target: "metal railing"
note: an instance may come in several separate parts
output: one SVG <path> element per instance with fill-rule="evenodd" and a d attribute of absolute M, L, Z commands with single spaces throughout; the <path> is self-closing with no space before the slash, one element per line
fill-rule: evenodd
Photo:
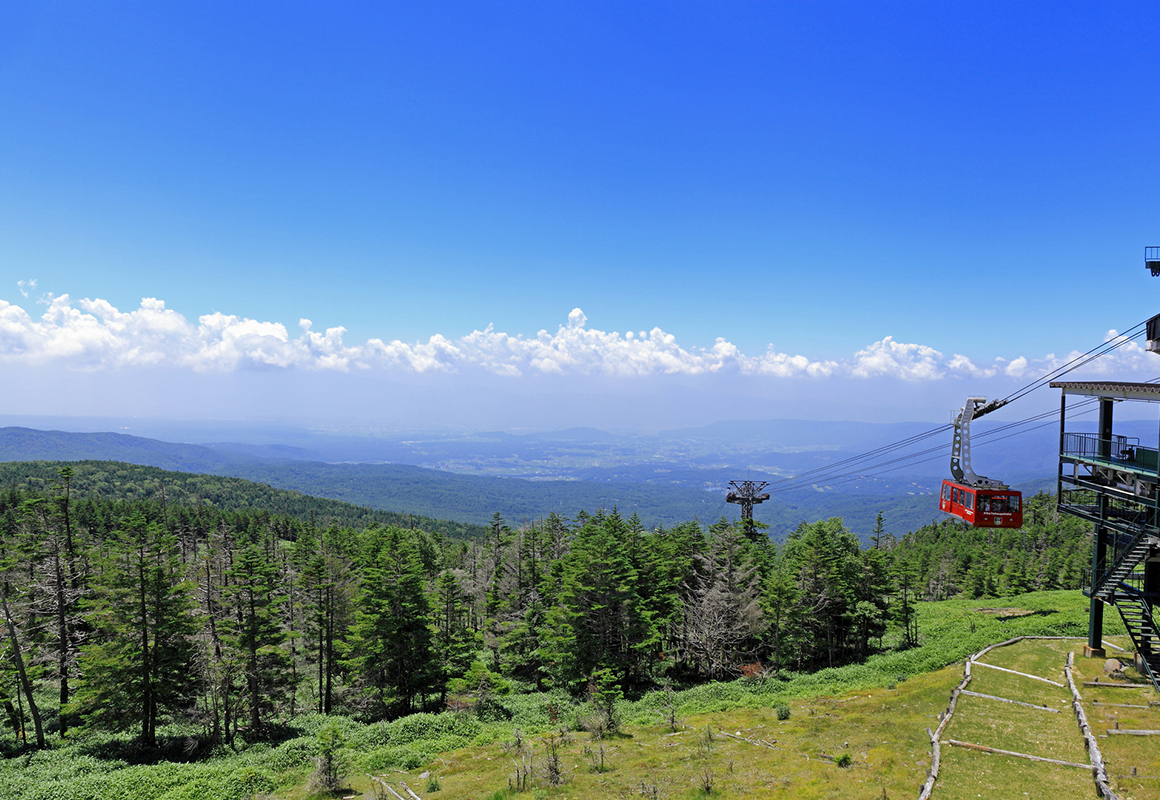
<path fill-rule="evenodd" d="M 1153 614 L 1153 605 L 1154 595 L 1149 595 L 1135 588 L 1127 588 L 1117 600 L 1115 605 L 1140 657 L 1139 661 L 1143 667 L 1146 676 L 1157 690 L 1160 690 L 1160 676 L 1153 667 L 1152 661 L 1156 653 L 1151 637 L 1155 637 L 1160 632 Z M 1125 610 L 1125 605 L 1130 605 L 1143 617 L 1140 621 L 1142 629 L 1139 638 Z"/>
<path fill-rule="evenodd" d="M 1118 496 L 1109 491 L 1101 491 L 1089 486 L 1079 488 L 1074 485 L 1085 480 L 1081 477 L 1077 480 L 1065 475 L 1058 496 L 1058 505 L 1062 508 L 1073 509 L 1085 516 L 1104 521 L 1120 523 L 1121 529 L 1134 534 L 1133 526 L 1149 525 L 1150 516 L 1157 508 L 1156 499 L 1146 497 Z"/>
<path fill-rule="evenodd" d="M 1148 460 L 1143 454 L 1139 445 L 1139 438 L 1114 435 L 1109 439 L 1103 439 L 1098 434 L 1088 433 L 1063 433 L 1061 455 L 1098 460 L 1107 460 L 1132 464 L 1139 462 L 1142 464 Z M 1145 447 L 1145 453 L 1155 453 L 1156 451 Z M 1152 460 L 1151 466 L 1155 469 L 1156 461 Z"/>
<path fill-rule="evenodd" d="M 1096 579 L 1093 584 L 1091 568 L 1084 570 L 1084 594 L 1088 596 L 1098 595 L 1107 587 L 1107 583 L 1121 566 L 1128 567 L 1126 559 L 1134 549 L 1145 544 L 1145 539 L 1153 536 L 1153 532 L 1139 527 L 1133 535 L 1113 531 L 1103 558 L 1096 566 Z M 1141 590 L 1144 577 L 1143 566 L 1147 553 L 1146 547 L 1135 555 L 1129 571 L 1119 577 L 1117 583 Z"/>

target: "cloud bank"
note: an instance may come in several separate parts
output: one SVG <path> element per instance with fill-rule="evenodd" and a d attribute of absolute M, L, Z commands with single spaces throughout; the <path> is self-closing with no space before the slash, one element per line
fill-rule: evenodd
<path fill-rule="evenodd" d="M 844 359 L 826 360 L 779 352 L 771 345 L 764 354 L 748 355 L 722 337 L 709 347 L 684 347 L 661 328 L 621 334 L 589 328 L 583 311 L 574 309 L 554 333 L 542 329 L 534 338 L 498 332 L 490 326 L 453 340 L 437 333 L 424 343 L 373 338 L 362 344 L 346 344 L 342 326 L 315 332 L 309 319 L 300 319 L 295 335 L 282 323 L 256 320 L 217 312 L 198 317 L 196 325 L 155 298 L 143 298 L 139 308 L 124 313 L 101 298 L 73 301 L 67 294 L 43 298 L 46 309 L 38 320 L 19 306 L 0 300 L 0 362 L 59 366 L 82 370 L 167 365 L 202 372 L 229 372 L 253 370 L 374 371 L 418 374 L 458 372 L 477 369 L 499 376 L 550 375 L 601 375 L 611 377 L 730 374 L 779 378 L 891 378 L 915 382 L 937 381 L 950 377 L 1031 379 L 1061 365 L 1078 355 L 1001 358 L 982 364 L 960 354 L 946 355 L 927 345 L 897 342 L 889 335 Z M 1115 353 L 1084 369 L 1089 374 L 1121 374 L 1149 368 L 1143 348 L 1129 341 Z M 1105 340 L 1117 339 L 1117 331 L 1109 331 Z"/>

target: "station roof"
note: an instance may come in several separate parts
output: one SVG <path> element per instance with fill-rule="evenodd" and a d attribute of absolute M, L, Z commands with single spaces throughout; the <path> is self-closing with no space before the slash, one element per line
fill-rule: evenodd
<path fill-rule="evenodd" d="M 1155 402 L 1160 402 L 1160 384 L 1107 381 L 1079 381 L 1075 382 L 1051 382 L 1049 387 L 1062 389 L 1064 394 L 1081 395 L 1119 399 L 1145 400 Z"/>

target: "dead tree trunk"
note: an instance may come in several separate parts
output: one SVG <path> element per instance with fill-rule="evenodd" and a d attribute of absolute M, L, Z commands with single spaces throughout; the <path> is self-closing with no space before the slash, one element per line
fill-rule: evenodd
<path fill-rule="evenodd" d="M 22 688 L 28 701 L 30 713 L 33 720 L 38 749 L 45 749 L 45 742 L 43 728 L 40 713 L 35 701 L 31 684 L 26 671 L 15 627 L 4 592 L 0 588 L 0 605 L 3 611 L 13 650 L 13 654 Z"/>

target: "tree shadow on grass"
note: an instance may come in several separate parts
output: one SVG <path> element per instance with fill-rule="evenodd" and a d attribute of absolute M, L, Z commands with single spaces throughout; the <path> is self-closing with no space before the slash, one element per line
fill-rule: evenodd
<path fill-rule="evenodd" d="M 126 734 L 109 734 L 101 732 L 82 738 L 73 746 L 82 754 L 104 760 L 119 760 L 131 765 L 154 764 L 165 762 L 190 763 L 205 760 L 211 757 L 223 744 L 203 736 L 184 735 L 158 736 L 158 744 L 152 748 L 144 745 L 137 736 Z M 239 735 L 235 749 L 242 750 L 252 743 L 261 743 L 274 746 L 302 735 L 301 731 L 289 725 L 266 725 L 261 737 L 246 739 Z"/>

